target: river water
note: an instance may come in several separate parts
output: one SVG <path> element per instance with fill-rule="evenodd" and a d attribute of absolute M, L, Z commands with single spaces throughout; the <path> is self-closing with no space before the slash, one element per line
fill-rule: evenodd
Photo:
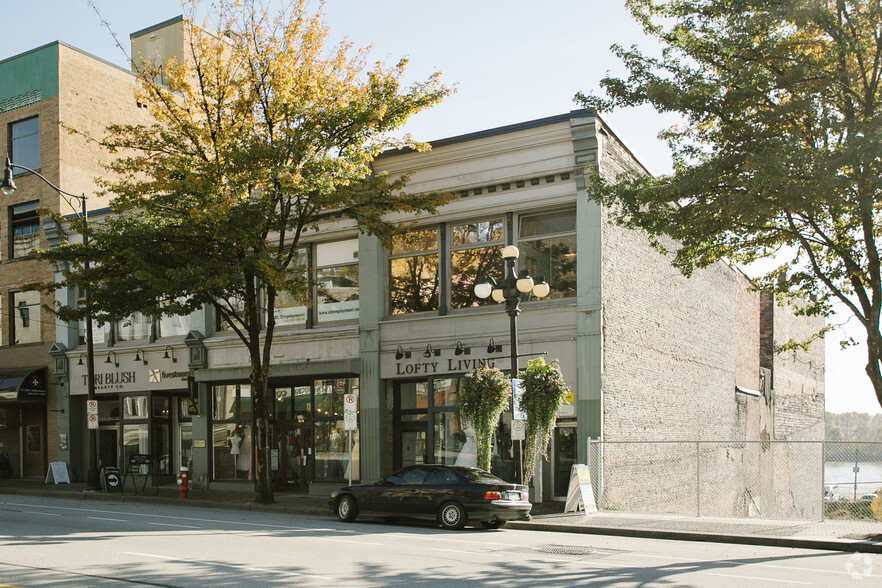
<path fill-rule="evenodd" d="M 830 489 L 834 498 L 842 497 L 850 500 L 857 496 L 858 500 L 863 495 L 875 494 L 876 490 L 882 489 L 882 462 L 860 462 L 856 463 L 852 462 L 826 462 L 824 470 L 824 486 Z M 857 468 L 857 472 L 853 471 Z"/>

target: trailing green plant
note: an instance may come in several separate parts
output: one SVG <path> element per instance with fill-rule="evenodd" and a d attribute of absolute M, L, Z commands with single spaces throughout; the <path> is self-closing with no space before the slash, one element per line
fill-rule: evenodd
<path fill-rule="evenodd" d="M 492 435 L 502 412 L 507 408 L 511 394 L 511 382 L 499 369 L 480 366 L 465 374 L 459 385 L 458 402 L 461 418 L 469 422 L 475 428 L 477 466 L 490 472 L 490 459 L 492 448 Z"/>
<path fill-rule="evenodd" d="M 526 413 L 523 476 L 524 483 L 528 483 L 533 478 L 537 453 L 547 457 L 547 449 L 557 414 L 566 396 L 570 393 L 559 367 L 558 360 L 554 360 L 548 365 L 541 357 L 528 361 L 526 370 L 518 374 L 524 383 L 524 391 L 520 400 L 520 407 Z"/>

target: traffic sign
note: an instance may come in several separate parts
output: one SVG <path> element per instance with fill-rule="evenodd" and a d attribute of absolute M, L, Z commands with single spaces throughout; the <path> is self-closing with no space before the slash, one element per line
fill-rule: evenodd
<path fill-rule="evenodd" d="M 521 407 L 521 399 L 524 393 L 524 382 L 520 379 L 512 379 L 512 418 L 516 420 L 526 420 L 527 416 L 525 411 Z"/>
<path fill-rule="evenodd" d="M 357 405 L 357 399 L 356 395 L 352 394 L 344 394 L 344 413 L 349 412 L 355 413 Z"/>
<path fill-rule="evenodd" d="M 87 414 L 88 428 L 91 429 L 97 429 L 98 427 L 98 415 L 96 414 L 89 414 L 88 416 Z"/>
<path fill-rule="evenodd" d="M 511 427 L 511 439 L 514 440 L 521 441 L 526 439 L 525 422 L 524 420 L 512 420 Z"/>
<path fill-rule="evenodd" d="M 87 414 L 92 415 L 98 415 L 98 407 L 97 400 L 87 400 Z"/>

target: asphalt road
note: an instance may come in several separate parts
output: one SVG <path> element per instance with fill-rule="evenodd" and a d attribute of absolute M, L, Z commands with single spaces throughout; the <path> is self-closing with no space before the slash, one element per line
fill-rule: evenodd
<path fill-rule="evenodd" d="M 494 531 L 468 528 L 458 532 L 445 531 L 424 523 L 388 523 L 361 518 L 357 523 L 342 524 L 330 515 L 297 515 L 126 503 L 92 503 L 80 500 L 5 495 L 0 498 L 0 586 L 245 586 L 681 586 L 759 588 L 767 586 L 882 586 L 882 556 L 742 545 L 686 542 L 505 529 Z"/>

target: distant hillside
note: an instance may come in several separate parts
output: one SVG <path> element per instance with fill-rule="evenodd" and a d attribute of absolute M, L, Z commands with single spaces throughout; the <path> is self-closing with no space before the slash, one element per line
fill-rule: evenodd
<path fill-rule="evenodd" d="M 882 442 L 882 414 L 873 415 L 865 413 L 850 412 L 848 413 L 826 413 L 825 435 L 826 441 L 849 441 Z"/>

